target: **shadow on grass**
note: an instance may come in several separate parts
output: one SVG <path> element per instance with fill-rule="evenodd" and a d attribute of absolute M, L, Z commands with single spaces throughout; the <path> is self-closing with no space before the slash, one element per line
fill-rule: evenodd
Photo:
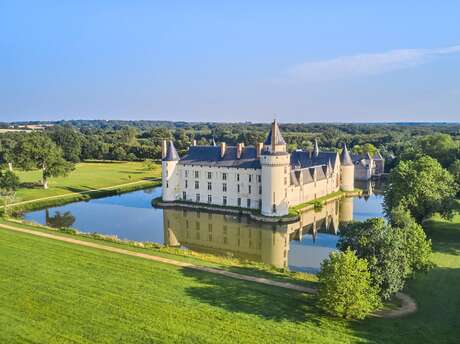
<path fill-rule="evenodd" d="M 35 189 L 43 189 L 43 185 L 41 183 L 37 182 L 24 182 L 20 183 L 20 188 Z"/>
<path fill-rule="evenodd" d="M 267 319 L 279 321 L 286 320 L 298 323 L 308 321 L 320 325 L 319 313 L 314 304 L 314 298 L 310 295 L 303 294 L 298 292 L 272 286 L 261 285 L 253 282 L 246 282 L 230 278 L 220 276 L 205 272 L 185 268 L 181 270 L 185 276 L 193 278 L 203 285 L 186 288 L 186 292 L 190 297 L 215 307 L 219 307 L 231 312 L 252 314 Z"/>
<path fill-rule="evenodd" d="M 424 228 L 426 232 L 428 237 L 433 241 L 433 247 L 434 251 L 455 255 L 460 255 L 460 222 L 452 222 L 440 220 L 429 220 L 424 223 Z"/>
<path fill-rule="evenodd" d="M 351 323 L 352 330 L 357 337 L 365 339 L 370 343 L 441 343 L 458 343 L 460 320 L 458 309 L 460 305 L 460 293 L 458 289 L 460 282 L 460 268 L 437 267 L 426 273 L 417 274 L 416 278 L 409 281 L 405 291 L 416 300 L 418 308 L 416 313 L 398 318 L 389 319 L 373 318 Z"/>

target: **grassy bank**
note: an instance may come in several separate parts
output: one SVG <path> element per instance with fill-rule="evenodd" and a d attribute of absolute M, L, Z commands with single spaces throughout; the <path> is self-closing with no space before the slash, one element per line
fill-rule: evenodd
<path fill-rule="evenodd" d="M 10 205 L 15 212 L 20 212 L 78 201 L 87 200 L 92 198 L 103 197 L 153 186 L 159 185 L 161 182 L 153 180 L 159 178 L 161 174 L 161 168 L 158 164 L 151 170 L 146 169 L 141 162 L 87 162 L 77 164 L 75 169 L 69 176 L 50 179 L 49 185 L 49 189 L 44 190 L 39 182 L 41 176 L 40 171 L 15 171 L 20 178 L 21 185 L 16 194 L 16 198 L 14 204 Z"/>
<path fill-rule="evenodd" d="M 143 162 L 106 162 L 96 161 L 76 164 L 75 170 L 66 177 L 51 178 L 49 182 L 49 189 L 45 190 L 39 183 L 41 179 L 41 171 L 37 170 L 33 171 L 14 171 L 18 175 L 22 184 L 16 195 L 16 202 L 25 201 L 54 196 L 77 193 L 110 187 L 116 185 L 125 184 L 133 182 L 153 179 L 161 177 L 161 166 L 156 164 L 154 169 L 145 169 Z"/>
<path fill-rule="evenodd" d="M 372 318 L 357 322 L 348 322 L 326 316 L 315 307 L 313 297 L 273 287 L 259 285 L 127 257 L 5 230 L 0 231 L 0 325 L 3 330 L 0 336 L 6 342 L 19 338 L 25 341 L 58 342 L 180 342 L 209 343 L 213 342 L 270 343 L 276 342 L 349 343 L 455 343 L 458 338 L 460 295 L 457 288 L 460 283 L 460 217 L 458 214 L 451 223 L 436 218 L 426 224 L 427 231 L 433 242 L 435 268 L 427 274 L 421 274 L 409 282 L 405 291 L 416 299 L 419 309 L 415 314 L 397 319 Z M 230 268 L 234 261 L 210 261 L 204 256 L 181 256 L 172 251 L 158 249 L 152 254 L 206 264 Z M 256 271 L 240 265 L 239 270 Z M 145 248 L 129 247 L 146 253 Z M 106 242 L 110 245 L 122 244 Z M 84 240 L 97 240 L 89 237 Z"/>

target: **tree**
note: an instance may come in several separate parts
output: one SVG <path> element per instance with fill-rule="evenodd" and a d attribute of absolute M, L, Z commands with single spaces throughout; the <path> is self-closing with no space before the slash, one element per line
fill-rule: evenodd
<path fill-rule="evenodd" d="M 348 250 L 344 252 L 332 252 L 329 257 L 322 262 L 321 266 L 321 270 L 318 275 L 319 279 L 318 302 L 320 308 L 333 315 L 343 317 L 348 319 L 353 318 L 361 319 L 381 306 L 381 302 L 378 293 L 378 288 L 372 285 L 371 280 L 371 275 L 368 268 L 367 260 L 358 258 L 353 250 Z"/>
<path fill-rule="evenodd" d="M 346 225 L 340 232 L 340 237 L 337 247 L 343 251 L 350 249 L 354 250 L 359 258 L 367 259 L 372 278 L 372 282 L 380 291 L 381 296 L 385 299 L 389 299 L 391 295 L 400 290 L 404 287 L 405 280 L 412 271 L 410 262 L 405 251 L 405 237 L 401 231 L 395 230 L 381 218 L 374 218 L 361 222 L 353 222 Z"/>
<path fill-rule="evenodd" d="M 81 158 L 82 148 L 82 136 L 71 127 L 67 126 L 55 126 L 50 130 L 49 134 L 53 141 L 62 149 L 64 158 L 68 161 L 75 162 L 73 163 L 79 162 Z"/>
<path fill-rule="evenodd" d="M 373 144 L 367 143 L 363 145 L 355 145 L 352 150 L 353 153 L 358 154 L 362 154 L 369 153 L 373 157 L 377 150 L 376 148 Z"/>
<path fill-rule="evenodd" d="M 458 187 L 454 180 L 453 176 L 446 170 L 433 158 L 426 156 L 422 156 L 413 161 L 400 161 L 390 174 L 389 179 L 384 192 L 384 210 L 387 216 L 391 216 L 391 211 L 400 205 L 408 210 L 418 223 L 438 212 L 445 217 L 449 217 L 455 208 L 455 197 Z"/>
<path fill-rule="evenodd" d="M 18 161 L 18 165 L 24 169 L 28 170 L 37 169 L 37 168 L 42 170 L 42 184 L 45 190 L 48 188 L 48 181 L 50 177 L 66 176 L 69 173 L 74 169 L 74 165 L 63 158 L 62 150 L 46 135 L 42 133 L 29 133 L 15 146 L 15 155 Z"/>
<path fill-rule="evenodd" d="M 460 186 L 460 160 L 458 159 L 457 158 L 449 167 L 449 171 L 454 178 L 458 186 L 459 184 Z M 460 192 L 460 189 L 457 191 Z"/>
<path fill-rule="evenodd" d="M 16 191 L 20 184 L 19 177 L 11 171 L 0 171 L 0 193 L 4 201 L 4 214 L 8 216 L 8 204 L 14 197 Z"/>
<path fill-rule="evenodd" d="M 393 228 L 402 232 L 404 237 L 405 244 L 403 249 L 412 272 L 423 271 L 427 271 L 432 267 L 431 256 L 432 251 L 431 244 L 431 240 L 427 239 L 426 235 L 421 225 L 416 222 L 410 214 L 408 210 L 401 206 L 399 206 L 391 211 L 390 221 Z"/>

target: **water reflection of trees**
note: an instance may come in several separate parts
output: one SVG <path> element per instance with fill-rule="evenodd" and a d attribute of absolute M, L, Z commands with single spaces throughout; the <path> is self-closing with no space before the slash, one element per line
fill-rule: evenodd
<path fill-rule="evenodd" d="M 53 216 L 50 216 L 49 211 L 47 208 L 45 212 L 46 218 L 46 224 L 51 227 L 57 228 L 61 228 L 70 227 L 74 224 L 75 220 L 75 218 L 70 211 L 67 211 L 63 213 L 59 212 L 61 211 L 56 211 Z"/>

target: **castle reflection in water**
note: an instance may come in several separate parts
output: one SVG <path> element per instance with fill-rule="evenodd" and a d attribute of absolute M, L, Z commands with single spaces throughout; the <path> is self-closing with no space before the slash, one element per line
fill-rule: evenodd
<path fill-rule="evenodd" d="M 340 224 L 353 220 L 353 198 L 345 197 L 343 199 L 328 202 L 319 210 L 312 209 L 302 213 L 299 222 L 287 224 L 269 224 L 252 221 L 246 216 L 239 216 L 180 209 L 163 209 L 164 236 L 165 244 L 169 246 L 184 247 L 195 251 L 235 257 L 252 261 L 261 262 L 280 268 L 294 267 L 294 270 L 316 271 L 321 261 L 334 249 Z M 330 240 L 317 240 L 321 236 Z M 292 245 L 296 246 L 291 252 Z"/>

